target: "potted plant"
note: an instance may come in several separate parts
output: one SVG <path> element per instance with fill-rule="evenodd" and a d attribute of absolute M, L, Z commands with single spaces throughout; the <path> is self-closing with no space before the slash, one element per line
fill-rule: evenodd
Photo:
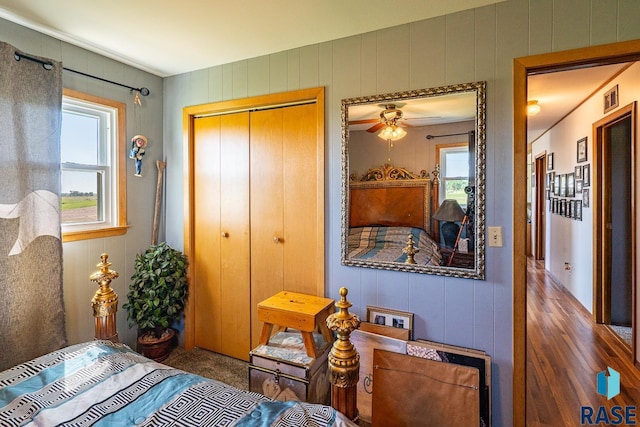
<path fill-rule="evenodd" d="M 127 296 L 127 301 L 123 306 L 127 311 L 130 328 L 137 324 L 138 330 L 138 342 L 145 356 L 157 361 L 165 360 L 172 350 L 174 345 L 175 330 L 171 328 L 172 324 L 181 317 L 186 301 L 188 291 L 187 272 L 187 259 L 183 253 L 170 247 L 166 242 L 151 246 L 143 253 L 137 254 Z"/>

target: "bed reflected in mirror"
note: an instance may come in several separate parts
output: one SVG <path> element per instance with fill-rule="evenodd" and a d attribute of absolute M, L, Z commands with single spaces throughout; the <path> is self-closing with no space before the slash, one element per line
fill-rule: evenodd
<path fill-rule="evenodd" d="M 342 261 L 344 265 L 471 278 L 484 279 L 485 255 L 485 81 L 342 100 Z"/>

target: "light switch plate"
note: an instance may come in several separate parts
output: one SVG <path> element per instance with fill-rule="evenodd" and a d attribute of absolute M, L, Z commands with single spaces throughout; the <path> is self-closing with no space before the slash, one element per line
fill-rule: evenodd
<path fill-rule="evenodd" d="M 502 230 L 502 226 L 488 226 L 488 247 L 503 247 Z"/>

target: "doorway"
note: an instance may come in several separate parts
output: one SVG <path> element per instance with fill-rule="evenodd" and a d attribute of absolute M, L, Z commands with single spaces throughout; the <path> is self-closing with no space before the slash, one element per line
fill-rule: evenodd
<path fill-rule="evenodd" d="M 594 321 L 608 325 L 633 349 L 633 302 L 635 280 L 634 255 L 635 229 L 633 225 L 634 164 L 631 160 L 636 152 L 634 134 L 636 104 L 634 102 L 595 123 L 593 129 L 595 150 L 594 175 L 599 180 L 594 187 L 594 239 Z"/>
<path fill-rule="evenodd" d="M 525 113 L 525 107 L 527 103 L 527 77 L 537 72 L 557 71 L 615 63 L 640 60 L 640 41 L 636 40 L 539 55 L 513 59 L 514 89 L 514 173 L 513 266 L 514 354 L 513 393 L 513 405 L 514 425 L 524 427 L 526 422 L 526 326 L 527 300 L 526 296 L 527 284 L 526 232 L 527 184 L 526 168 L 527 160 L 527 121 Z"/>
<path fill-rule="evenodd" d="M 536 190 L 535 195 L 536 199 L 535 228 L 534 250 L 533 253 L 536 260 L 545 260 L 546 211 L 545 206 L 546 195 L 548 184 L 545 180 L 547 167 L 546 164 L 546 153 L 543 153 L 536 157 L 535 162 Z"/>

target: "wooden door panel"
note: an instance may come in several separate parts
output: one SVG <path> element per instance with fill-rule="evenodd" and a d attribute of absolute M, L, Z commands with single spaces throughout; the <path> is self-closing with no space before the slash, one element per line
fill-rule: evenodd
<path fill-rule="evenodd" d="M 287 242 L 283 235 L 283 169 L 282 146 L 282 109 L 260 111 L 251 113 L 250 124 L 251 141 L 250 146 L 251 248 L 251 290 L 252 348 L 258 344 L 262 325 L 257 319 L 257 303 L 283 290 L 283 247 Z"/>
<path fill-rule="evenodd" d="M 250 249 L 249 196 L 249 113 L 238 113 L 221 116 L 221 153 L 220 174 L 221 178 L 220 211 L 221 260 L 220 265 L 221 279 L 220 302 L 219 306 L 221 313 L 220 319 L 221 353 L 248 361 L 251 348 L 250 335 Z"/>
<path fill-rule="evenodd" d="M 283 212 L 285 237 L 283 267 L 285 272 L 283 289 L 317 296 L 318 288 L 317 280 L 319 268 L 323 268 L 323 254 L 319 254 L 317 232 L 324 225 L 319 223 L 322 219 L 319 215 L 318 208 L 319 199 L 324 197 L 323 193 L 318 191 L 317 178 L 318 178 L 317 149 L 316 104 L 307 104 L 283 109 L 283 134 L 287 136 L 282 140 L 284 169 Z"/>
<path fill-rule="evenodd" d="M 194 123 L 194 228 L 195 241 L 193 255 L 195 259 L 191 260 L 195 267 L 193 282 L 194 295 L 189 297 L 194 299 L 195 339 L 196 346 L 214 351 L 220 351 L 220 318 L 221 314 L 220 279 L 220 212 L 219 205 L 221 186 L 219 170 L 220 160 L 220 117 L 209 117 L 196 119 Z"/>

